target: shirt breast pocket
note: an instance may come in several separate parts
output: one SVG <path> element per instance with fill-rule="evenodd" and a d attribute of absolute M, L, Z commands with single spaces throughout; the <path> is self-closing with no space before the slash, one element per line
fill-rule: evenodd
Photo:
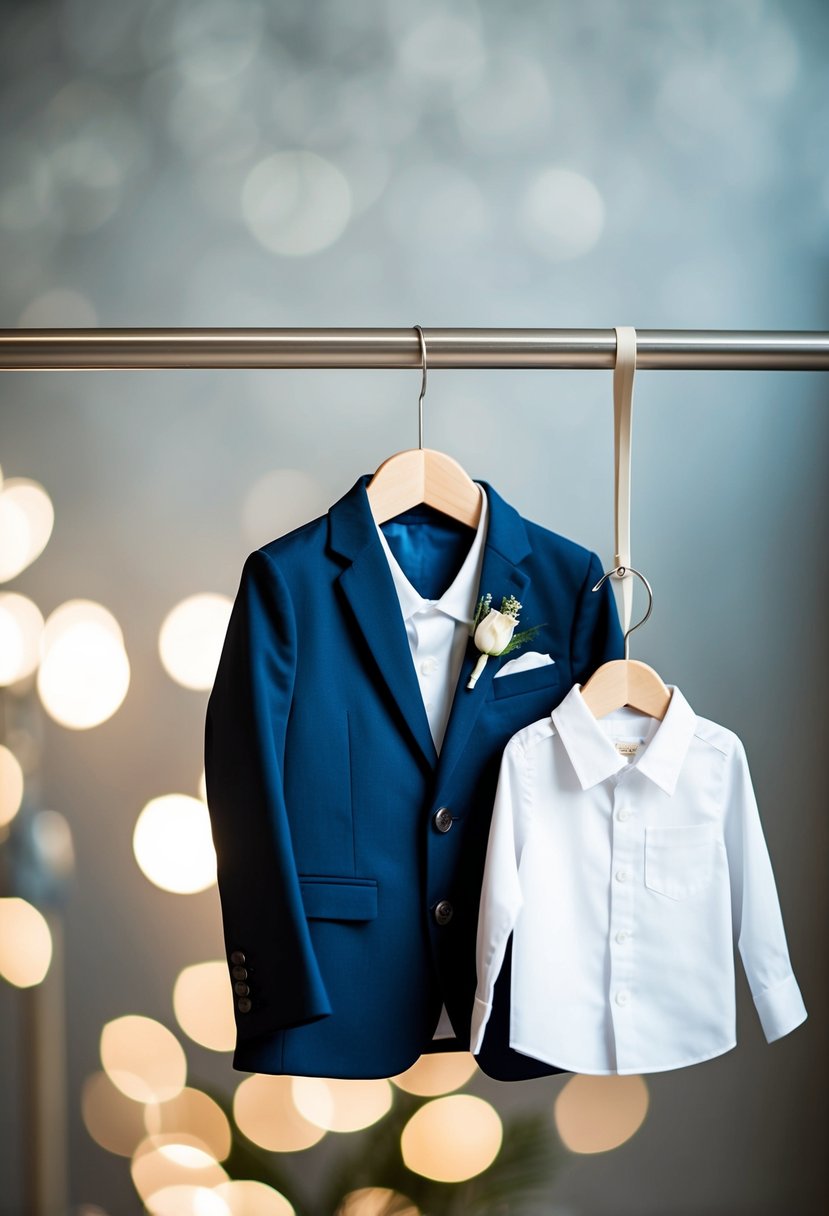
<path fill-rule="evenodd" d="M 723 845 L 718 825 L 711 822 L 691 825 L 646 827 L 645 844 L 645 884 L 648 889 L 676 901 L 688 899 L 704 892 L 712 883 Z"/>

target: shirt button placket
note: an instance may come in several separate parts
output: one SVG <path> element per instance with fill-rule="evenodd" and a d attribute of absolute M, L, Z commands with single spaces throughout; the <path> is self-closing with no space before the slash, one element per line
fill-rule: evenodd
<path fill-rule="evenodd" d="M 625 779 L 617 779 L 613 786 L 610 924 L 610 968 L 608 998 L 609 1017 L 613 1028 L 617 1069 L 635 1067 L 634 1048 L 635 1001 L 634 938 L 636 893 L 641 881 L 640 837 L 629 786 Z"/>

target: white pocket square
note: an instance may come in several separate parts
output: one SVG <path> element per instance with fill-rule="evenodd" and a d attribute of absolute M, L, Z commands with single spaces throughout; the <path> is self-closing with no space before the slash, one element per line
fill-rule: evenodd
<path fill-rule="evenodd" d="M 496 671 L 494 678 L 499 678 L 506 675 L 529 670 L 548 665 L 553 665 L 554 661 L 549 654 L 539 652 L 529 651 L 516 658 L 508 661 Z"/>

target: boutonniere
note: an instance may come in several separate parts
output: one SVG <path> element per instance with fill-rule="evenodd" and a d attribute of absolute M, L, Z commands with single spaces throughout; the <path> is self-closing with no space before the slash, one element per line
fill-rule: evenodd
<path fill-rule="evenodd" d="M 471 627 L 474 643 L 480 654 L 467 684 L 467 689 L 473 689 L 489 657 L 501 657 L 519 648 L 537 634 L 543 626 L 535 626 L 516 634 L 515 630 L 522 605 L 514 596 L 503 597 L 500 610 L 491 608 L 492 595 L 488 593 L 479 600 Z"/>

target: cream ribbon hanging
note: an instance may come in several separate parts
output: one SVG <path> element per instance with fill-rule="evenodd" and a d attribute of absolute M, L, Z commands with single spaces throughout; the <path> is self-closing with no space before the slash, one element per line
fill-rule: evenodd
<path fill-rule="evenodd" d="M 629 570 L 631 564 L 630 537 L 631 475 L 631 443 L 633 388 L 636 366 L 636 330 L 632 327 L 615 327 L 617 345 L 613 382 L 614 404 L 614 428 L 615 548 L 614 567 L 625 567 L 625 574 L 613 576 L 621 581 L 622 607 L 622 628 L 624 633 L 630 628 L 633 600 L 633 582 Z"/>

